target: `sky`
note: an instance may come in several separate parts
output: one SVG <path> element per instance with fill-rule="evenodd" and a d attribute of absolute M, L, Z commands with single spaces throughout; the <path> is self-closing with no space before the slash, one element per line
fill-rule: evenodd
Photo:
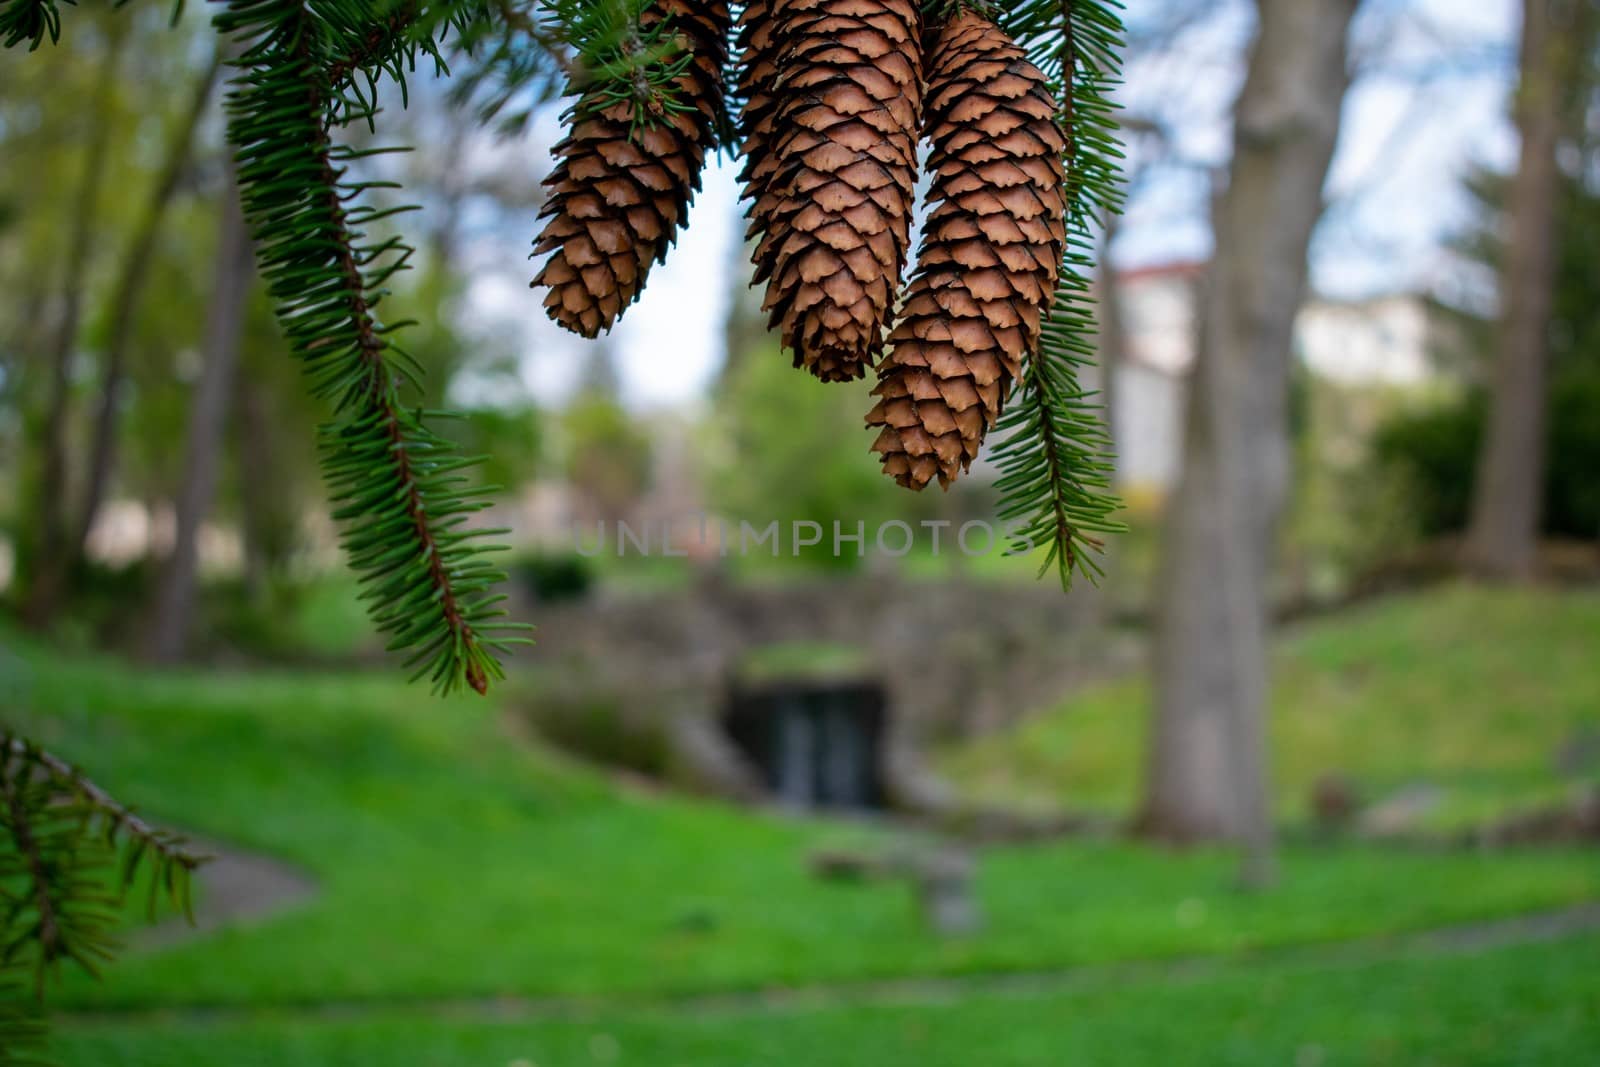
<path fill-rule="evenodd" d="M 1444 242 L 1470 219 L 1459 179 L 1474 165 L 1509 166 L 1516 142 L 1506 118 L 1518 17 L 1516 0 L 1367 0 L 1351 39 L 1362 70 L 1347 98 L 1343 131 L 1327 188 L 1329 208 L 1312 249 L 1312 286 L 1318 293 L 1339 299 L 1403 290 L 1445 293 L 1456 283 Z M 1132 58 L 1121 99 L 1131 111 L 1160 117 L 1173 134 L 1166 162 L 1145 170 L 1134 189 L 1112 255 L 1119 270 L 1207 257 L 1211 241 L 1205 211 L 1213 171 L 1226 163 L 1230 134 L 1228 106 L 1239 85 L 1251 23 L 1247 4 L 1221 0 L 1211 16 L 1158 56 Z M 736 164 L 720 157 L 709 166 L 685 233 L 608 342 L 630 406 L 690 410 L 702 401 L 723 357 L 722 324 L 740 255 L 742 234 Z M 472 320 L 490 324 L 518 350 L 521 381 L 539 402 L 558 403 L 573 390 L 598 345 L 567 335 L 544 318 L 540 293 L 528 289 L 531 228 L 528 234 L 486 233 L 474 243 L 468 309 Z M 550 147 L 560 133 L 552 108 L 518 145 L 501 146 L 547 171 Z M 1173 0 L 1128 0 L 1130 26 L 1137 30 Z"/>

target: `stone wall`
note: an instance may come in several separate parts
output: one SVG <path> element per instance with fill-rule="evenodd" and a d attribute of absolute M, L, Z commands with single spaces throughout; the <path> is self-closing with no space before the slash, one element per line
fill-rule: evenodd
<path fill-rule="evenodd" d="M 720 745 L 715 726 L 731 684 L 752 652 L 777 644 L 841 646 L 861 653 L 848 669 L 852 678 L 880 685 L 888 697 L 890 728 L 887 778 L 899 806 L 925 808 L 942 803 L 943 792 L 922 770 L 919 755 L 930 743 L 994 731 L 1055 700 L 1077 682 L 1129 666 L 1130 652 L 1094 625 L 1100 606 L 1098 591 L 1085 584 L 1066 596 L 1050 581 L 1021 585 L 872 576 L 765 587 L 736 586 L 708 571 L 685 590 L 540 606 L 538 644 L 527 654 L 542 681 L 528 709 L 536 726 L 545 715 L 570 720 L 572 713 L 613 716 L 623 729 L 645 731 L 672 754 L 662 757 L 697 787 L 716 793 L 745 792 L 750 777 L 728 745 Z"/>

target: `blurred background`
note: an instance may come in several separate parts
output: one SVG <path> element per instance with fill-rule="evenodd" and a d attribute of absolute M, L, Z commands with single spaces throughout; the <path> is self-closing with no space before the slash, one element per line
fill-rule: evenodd
<path fill-rule="evenodd" d="M 869 1065 L 1600 1063 L 1600 106 L 1594 5 L 1586 0 L 1130 0 L 1124 87 L 1127 212 L 1103 221 L 1098 368 L 1129 530 L 1107 540 L 1103 580 L 1062 592 L 1034 558 L 1003 553 L 993 469 L 981 464 L 949 493 L 906 494 L 877 471 L 861 390 L 824 386 L 789 368 L 751 291 L 735 160 L 713 161 L 684 238 L 615 333 L 583 343 L 545 320 L 528 259 L 561 107 L 509 110 L 488 130 L 467 120 L 482 100 L 424 75 L 380 117 L 380 139 L 417 148 L 370 165 L 423 209 L 401 223 L 420 251 L 391 300 L 427 373 L 424 403 L 465 412 L 444 431 L 487 459 L 515 614 L 539 630 L 491 698 L 438 700 L 398 678 L 343 566 L 314 460 L 319 420 L 249 262 L 230 254 L 217 51 L 205 13 L 83 2 L 59 46 L 0 57 L 0 716 L 217 857 L 200 875 L 197 923 L 129 924 L 126 953 L 97 981 L 72 973 L 51 991 L 55 1057 L 67 1065 Z"/>

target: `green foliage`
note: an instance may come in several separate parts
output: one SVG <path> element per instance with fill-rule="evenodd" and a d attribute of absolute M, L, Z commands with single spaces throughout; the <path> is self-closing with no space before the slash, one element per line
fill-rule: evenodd
<path fill-rule="evenodd" d="M 91 974 L 113 957 L 117 944 L 113 934 L 124 897 L 138 880 L 148 880 L 148 913 L 153 917 L 162 893 L 175 906 L 190 913 L 189 875 L 201 860 L 187 851 L 183 839 L 145 823 L 60 759 L 0 727 L 0 1065 L 38 1065 L 48 1033 L 41 1011 L 46 980 L 67 960 Z M 35 1003 L 27 1004 L 21 992 L 22 977 L 31 972 Z"/>
<path fill-rule="evenodd" d="M 830 1067 L 1025 1067 L 1070 1064 L 1123 1067 L 1176 1063 L 1191 1067 L 1281 1067 L 1286 1064 L 1447 1064 L 1457 1067 L 1587 1064 L 1600 1041 L 1600 935 L 1591 932 L 1534 944 L 1468 947 L 1442 938 L 1365 958 L 1333 948 L 1327 958 L 1241 961 L 1207 966 L 1117 968 L 1113 973 L 976 991 L 966 996 L 898 989 L 893 997 L 819 992 L 800 1003 L 725 1004 L 713 1012 L 617 1007 L 576 1018 L 526 1019 L 419 1018 L 417 1012 L 396 1010 L 340 1020 L 237 1019 L 194 1025 L 165 1020 L 98 1025 L 66 1036 L 62 1052 L 71 1067 L 142 1063 L 164 1067 L 207 1067 L 219 1063 L 257 1067 L 347 1067 L 351 1064 L 416 1067 L 444 1064 L 585 1064 L 611 1051 L 619 1064 L 767 1067 L 826 1064 Z M 1167 923 L 1211 920 L 1196 898 L 1174 901 Z"/>
<path fill-rule="evenodd" d="M 1095 321 L 1090 286 L 1096 260 L 1098 219 L 1121 208 L 1122 192 L 1116 111 L 1109 94 L 1120 79 L 1121 5 L 1115 0 L 1026 0 L 1002 7 L 1001 20 L 1027 47 L 1035 63 L 1052 78 L 1067 136 L 1068 246 L 1053 310 L 1046 324 L 1039 354 L 1025 365 L 1018 389 L 996 430 L 1000 440 L 993 457 L 1001 470 L 1002 518 L 1022 522 L 1016 544 L 1048 545 L 1042 571 L 1054 566 L 1065 588 L 1077 572 L 1095 581 L 1103 573 L 1094 555 L 1104 547 L 1100 536 L 1124 529 L 1115 516 L 1121 505 L 1111 491 L 1110 446 L 1095 398 L 1079 384 L 1079 370 L 1095 360 Z"/>
<path fill-rule="evenodd" d="M 551 22 L 580 58 L 571 71 L 567 91 L 577 99 L 564 118 L 569 122 L 619 103 L 629 103 L 635 128 L 651 125 L 672 114 L 693 112 L 695 104 L 676 99 L 674 84 L 694 60 L 667 21 L 646 30 L 641 28 L 641 16 L 651 3 L 647 0 L 543 0 Z M 731 121 L 725 113 L 719 125 L 722 130 L 731 129 Z"/>
<path fill-rule="evenodd" d="M 364 231 L 408 207 L 380 209 L 359 201 L 381 182 L 356 179 L 351 169 L 383 149 L 355 149 L 334 142 L 334 132 L 353 120 L 373 121 L 376 79 L 385 74 L 401 82 L 419 52 L 440 57 L 433 39 L 413 33 L 406 5 L 381 5 L 379 19 L 365 2 L 310 7 L 298 0 L 235 0 L 215 18 L 220 31 L 233 37 L 243 53 L 228 101 L 230 141 L 236 146 L 245 207 L 285 335 L 304 365 L 313 391 L 332 404 L 336 418 L 319 432 L 324 470 L 350 564 L 361 574 L 374 622 L 410 667 L 444 693 L 464 685 L 483 693 L 501 671 L 497 656 L 518 639 L 498 606 L 504 599 L 492 589 L 504 576 L 486 560 L 485 531 L 469 527 L 470 517 L 488 505 L 483 488 L 470 488 L 463 474 L 475 461 L 456 457 L 452 444 L 428 427 L 425 412 L 406 404 L 402 391 L 415 388 L 415 363 L 395 339 L 402 322 L 385 324 L 377 315 L 391 277 L 406 268 L 412 251 L 398 236 L 368 242 Z"/>
<path fill-rule="evenodd" d="M 1392 417 L 1379 428 L 1373 440 L 1373 456 L 1379 467 L 1399 477 L 1407 488 L 1420 532 L 1430 537 L 1458 533 L 1466 528 L 1470 515 L 1473 483 L 1487 416 L 1487 404 L 1481 391 L 1472 391 L 1456 399 Z M 1600 372 L 1561 374 L 1553 385 L 1548 418 L 1542 532 L 1549 536 L 1589 540 L 1600 534 L 1600 485 L 1595 476 L 1600 460 Z"/>
<path fill-rule="evenodd" d="M 1600 288 L 1600 184 L 1593 178 L 1600 161 L 1600 144 L 1583 145 L 1577 172 L 1562 171 L 1555 214 L 1558 219 L 1555 280 L 1548 333 L 1550 364 L 1554 374 L 1600 372 L 1600 308 L 1593 296 Z M 1473 223 L 1451 243 L 1456 254 L 1486 277 L 1498 278 L 1505 261 L 1510 224 L 1505 207 L 1511 181 L 1506 175 L 1479 169 L 1468 176 L 1463 185 L 1474 210 Z M 1499 344 L 1498 318 L 1485 301 L 1475 306 L 1443 308 L 1455 328 L 1454 344 L 1439 353 L 1448 364 L 1480 377 L 1490 364 Z"/>
<path fill-rule="evenodd" d="M 1562 171 L 1559 195 L 1556 271 L 1548 338 L 1551 375 L 1543 533 L 1588 539 L 1600 532 L 1600 489 L 1593 474 L 1600 466 L 1600 347 L 1600 304 L 1593 298 L 1600 284 L 1600 191 L 1593 182 L 1595 145 L 1579 145 L 1583 166 L 1575 172 Z M 1427 534 L 1458 532 L 1467 525 L 1478 449 L 1487 413 L 1481 387 L 1449 403 L 1394 418 L 1380 430 L 1375 442 L 1376 461 L 1399 473 L 1418 495 L 1420 525 Z M 1482 169 L 1469 176 L 1465 187 L 1476 207 L 1476 221 L 1453 242 L 1456 253 L 1488 277 L 1498 277 L 1506 258 L 1508 178 Z M 1470 380 L 1484 381 L 1501 339 L 1496 315 L 1478 308 L 1447 308 L 1453 344 L 1438 354 Z"/>
<path fill-rule="evenodd" d="M 1462 532 L 1470 513 L 1473 482 L 1487 409 L 1482 394 L 1475 391 L 1457 399 L 1418 410 L 1400 412 L 1386 420 L 1375 433 L 1372 444 L 1373 459 L 1379 468 L 1401 479 L 1418 532 L 1427 537 Z"/>
<path fill-rule="evenodd" d="M 61 31 L 61 15 L 58 0 L 4 0 L 0 0 L 0 47 L 11 48 L 26 41 L 30 52 L 37 50 L 47 38 L 53 45 L 59 42 Z M 175 25 L 182 18 L 186 0 L 173 0 L 170 22 Z M 112 6 L 121 8 L 129 0 L 116 0 Z M 70 6 L 76 6 L 79 0 L 59 0 Z"/>
<path fill-rule="evenodd" d="M 496 122 L 501 132 L 511 134 L 521 133 L 539 105 L 560 96 L 574 67 L 567 45 L 561 39 L 558 27 L 545 22 L 510 0 L 493 0 L 491 14 L 466 27 L 459 36 L 451 96 L 456 105 L 474 105 L 481 122 Z"/>
<path fill-rule="evenodd" d="M 1454 588 L 1387 600 L 1308 626 L 1276 651 L 1271 719 L 1273 776 L 1281 818 L 1300 819 L 1316 779 L 1331 772 L 1346 776 L 1368 802 L 1421 781 L 1439 786 L 1446 796 L 1434 823 L 1440 830 L 1561 799 L 1567 786 L 1552 768 L 1553 755 L 1573 739 L 1600 727 L 1600 663 L 1593 654 L 1593 635 L 1600 632 L 1600 597 L 1594 593 Z M 1072 810 L 1128 812 L 1138 795 L 1150 701 L 1147 684 L 1130 680 L 1088 688 L 1048 714 L 1035 716 L 1014 730 L 945 753 L 941 767 L 970 791 L 998 801 L 1059 805 Z"/>
<path fill-rule="evenodd" d="M 47 37 L 53 45 L 59 40 L 61 25 L 60 10 L 55 0 L 5 0 L 0 9 L 0 46 L 10 48 L 26 41 L 30 51 L 38 49 Z M 70 4 L 76 0 L 66 0 Z"/>
<path fill-rule="evenodd" d="M 1564 375 L 1556 384 L 1551 402 L 1549 456 L 1547 461 L 1544 521 L 1546 530 L 1551 533 L 1585 539 L 1600 537 L 1600 367 L 1588 373 Z"/>
<path fill-rule="evenodd" d="M 190 873 L 203 861 L 188 851 L 182 837 L 150 826 L 64 761 L 5 728 L 0 728 L 0 1066 L 39 1064 L 47 1033 L 40 1010 L 46 982 L 67 961 L 94 975 L 114 955 L 122 902 L 136 882 L 148 883 L 147 909 L 152 918 L 161 899 L 190 914 Z M 31 975 L 36 1004 L 25 1004 L 20 989 L 23 976 Z"/>
<path fill-rule="evenodd" d="M 542 603 L 557 603 L 583 599 L 591 592 L 596 582 L 593 566 L 585 557 L 572 553 L 562 554 L 537 554 L 518 559 L 511 566 L 512 580 L 516 582 L 536 601 Z"/>
<path fill-rule="evenodd" d="M 186 914 L 191 911 L 189 875 L 202 861 L 187 850 L 183 838 L 151 826 L 89 781 L 75 768 L 8 730 L 0 730 L 0 851 L 0 967 L 30 969 L 41 994 L 46 979 L 62 961 L 71 961 L 92 974 L 113 954 L 120 899 L 148 868 L 148 911 L 153 915 L 162 896 Z"/>
<path fill-rule="evenodd" d="M 45 1021 L 38 1013 L 37 1003 L 29 1000 L 18 985 L 0 983 L 0 1067 L 50 1067 L 49 1061 L 42 1058 L 49 1032 Z"/>
<path fill-rule="evenodd" d="M 584 389 L 562 415 L 561 426 L 566 456 L 566 473 L 570 482 L 579 488 L 596 518 L 607 520 L 627 519 L 633 506 L 649 486 L 653 451 L 652 440 L 617 398 L 602 390 Z"/>
<path fill-rule="evenodd" d="M 822 544 L 802 550 L 805 563 L 852 570 L 861 563 L 856 552 L 833 552 L 831 524 L 836 519 L 852 529 L 857 520 L 872 524 L 895 517 L 910 521 L 937 503 L 925 496 L 913 499 L 882 477 L 876 457 L 861 450 L 857 434 L 861 421 L 858 395 L 795 373 L 773 350 L 744 353 L 735 365 L 721 396 L 709 464 L 713 507 L 735 523 L 744 519 L 760 527 L 771 521 L 809 520 L 821 523 L 827 531 Z"/>
<path fill-rule="evenodd" d="M 0 45 L 10 48 L 27 41 L 27 50 L 33 51 L 49 37 L 51 45 L 61 40 L 61 10 L 53 0 L 5 0 L 5 6 L 0 6 Z"/>
<path fill-rule="evenodd" d="M 547 993 L 585 995 L 755 988 L 919 974 L 1031 971 L 1098 961 L 1194 955 L 1400 931 L 1595 899 L 1600 871 L 1586 851 L 1417 854 L 1382 848 L 1288 848 L 1283 886 L 1273 894 L 1244 897 L 1229 890 L 1229 850 L 1197 849 L 1178 854 L 1122 841 L 1061 841 L 983 851 L 978 886 L 990 924 L 982 934 L 952 941 L 929 938 L 902 884 L 880 883 L 846 891 L 811 878 L 804 860 L 815 849 L 846 842 L 893 845 L 870 829 L 753 813 L 622 787 L 556 760 L 536 745 L 509 743 L 504 702 L 457 699 L 442 716 L 435 703 L 386 675 L 195 671 L 142 673 L 107 659 L 60 656 L 6 633 L 0 692 L 23 692 L 26 730 L 121 783 L 150 811 L 181 812 L 197 832 L 287 860 L 317 880 L 317 896 L 272 919 L 121 959 L 114 982 L 71 981 L 56 1003 L 76 1007 L 286 1006 L 320 1000 L 424 999 Z M 1600 704 L 1587 685 L 1581 641 L 1567 641 L 1557 658 L 1528 659 L 1529 641 L 1506 642 L 1494 676 L 1509 679 L 1515 659 L 1550 688 L 1500 691 L 1497 736 L 1518 746 L 1505 758 L 1544 760 L 1549 736 L 1534 720 Z M 1498 751 L 1480 732 L 1456 738 L 1450 715 L 1429 716 L 1410 734 L 1392 704 L 1344 726 L 1336 705 L 1306 719 L 1375 754 L 1370 723 L 1381 723 L 1397 775 L 1442 752 Z M 1441 707 L 1476 692 L 1480 706 L 1493 706 L 1484 678 L 1461 667 L 1500 642 L 1498 625 L 1401 694 L 1408 699 L 1449 682 Z M 1408 630 L 1391 624 L 1328 669 L 1327 679 L 1357 654 L 1398 662 L 1418 654 Z M 1471 621 L 1472 605 L 1446 601 L 1436 611 L 1462 625 L 1440 637 L 1441 647 Z M 1206 921 L 1187 925 L 1173 918 L 1183 900 L 1198 899 Z M 685 930 L 684 916 L 710 914 L 711 929 Z M 1565 692 L 1561 707 L 1549 711 L 1539 692 Z M 1551 614 L 1541 600 L 1526 607 L 1530 620 Z M 1127 711 L 1107 729 L 1129 736 Z M 1562 616 L 1561 633 L 1572 634 L 1581 618 Z M 533 699 L 549 686 L 533 676 Z"/>

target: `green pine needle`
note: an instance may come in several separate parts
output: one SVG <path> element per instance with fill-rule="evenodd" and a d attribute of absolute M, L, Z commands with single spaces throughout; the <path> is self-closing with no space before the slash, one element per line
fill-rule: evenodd
<path fill-rule="evenodd" d="M 123 898 L 141 878 L 149 883 L 147 908 L 152 918 L 162 900 L 186 915 L 191 914 L 190 875 L 204 860 L 190 851 L 182 837 L 151 826 L 59 758 L 16 735 L 0 729 L 0 985 L 13 982 L 30 969 L 36 992 L 41 995 L 46 981 L 63 962 L 71 962 L 92 974 L 113 957 Z M 28 1028 L 28 1017 L 9 1019 L 0 1014 L 0 1040 L 9 1026 Z"/>
<path fill-rule="evenodd" d="M 59 41 L 61 26 L 61 14 L 56 0 L 5 0 L 0 5 L 0 45 L 9 49 L 27 41 L 29 52 L 38 49 L 47 38 L 53 45 Z M 65 0 L 70 6 L 76 0 Z"/>
<path fill-rule="evenodd" d="M 361 230 L 397 209 L 381 211 L 360 202 L 378 183 L 352 180 L 351 166 L 364 155 L 335 142 L 334 134 L 344 123 L 374 120 L 377 81 L 387 75 L 402 85 L 419 52 L 441 62 L 434 31 L 461 27 L 475 17 L 476 5 L 437 5 L 425 11 L 411 3 L 372 3 L 359 0 L 230 0 L 214 21 L 241 49 L 227 107 L 245 208 L 257 245 L 257 255 L 291 350 L 300 358 L 314 393 L 330 403 L 334 415 L 319 433 L 324 472 L 347 558 L 359 576 L 371 618 L 409 667 L 444 694 L 466 687 L 481 693 L 504 674 L 499 659 L 527 628 L 504 622 L 503 599 L 492 592 L 505 576 L 488 562 L 490 531 L 468 529 L 469 517 L 489 506 L 482 490 L 471 490 L 452 444 L 428 429 L 423 413 L 405 403 L 415 364 L 397 343 L 399 324 L 383 324 L 377 314 L 387 280 L 406 267 L 414 250 L 397 237 L 373 242 Z"/>
<path fill-rule="evenodd" d="M 1042 545 L 1048 549 L 1040 574 L 1054 567 L 1065 589 L 1078 573 L 1094 583 L 1104 573 L 1096 557 L 1104 549 L 1104 536 L 1126 529 L 1115 517 L 1123 505 L 1112 491 L 1114 462 L 1098 399 L 1080 386 L 1079 370 L 1095 361 L 1095 314 L 1090 282 L 1095 270 L 1095 220 L 1122 207 L 1121 149 L 1112 90 L 1119 82 L 1122 41 L 1121 4 L 1114 0 L 1026 0 L 1013 4 L 964 3 L 991 13 L 1028 51 L 1033 61 L 1051 80 L 1061 107 L 1060 121 L 1067 134 L 1068 241 L 1060 281 L 1038 354 L 1027 362 L 1007 410 L 997 426 L 1002 518 L 1018 524 L 1011 550 L 1021 553 Z"/>

